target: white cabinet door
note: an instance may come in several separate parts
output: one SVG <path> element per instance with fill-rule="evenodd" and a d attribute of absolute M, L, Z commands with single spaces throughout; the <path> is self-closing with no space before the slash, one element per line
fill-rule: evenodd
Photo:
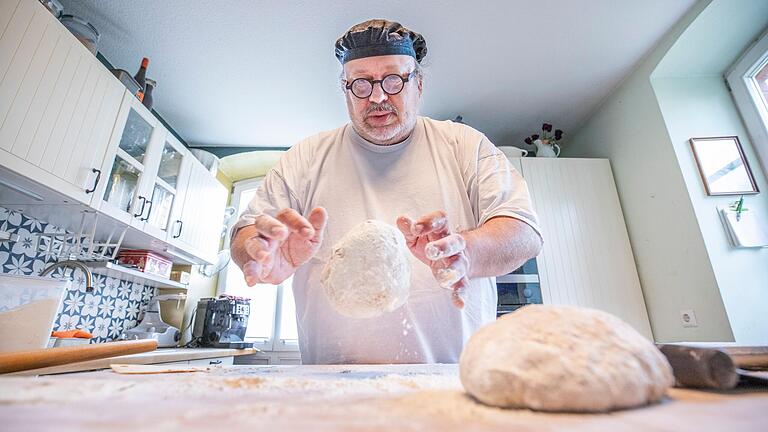
<path fill-rule="evenodd" d="M 608 159 L 595 159 L 521 158 L 523 172 L 544 236 L 544 247 L 538 259 L 538 266 L 544 303 L 578 305 L 607 311 L 625 320 L 643 335 L 651 338 L 651 330 L 615 185 Z"/>
<path fill-rule="evenodd" d="M 174 214 L 173 225 L 169 233 L 171 237 L 170 243 L 208 263 L 215 263 L 221 240 L 224 212 L 228 196 L 228 190 L 204 167 L 197 160 L 193 160 L 190 164 L 189 174 L 181 211 Z"/>
<path fill-rule="evenodd" d="M 79 41 L 56 20 L 38 1 L 3 1 L 0 12 L 10 12 L 0 18 L 0 24 L 5 30 L 0 37 L 0 152 L 2 165 L 86 204 L 92 200 L 93 187 L 109 141 L 109 137 L 122 100 L 124 88 Z"/>
<path fill-rule="evenodd" d="M 123 102 L 114 127 L 107 152 L 101 167 L 103 177 L 96 190 L 94 200 L 91 205 L 107 215 L 143 231 L 146 222 L 149 218 L 150 202 L 157 171 L 162 155 L 162 151 L 167 131 L 151 113 L 126 89 L 123 94 Z"/>
<path fill-rule="evenodd" d="M 182 191 L 188 180 L 192 156 L 183 144 L 169 132 L 165 136 L 161 150 L 157 172 L 151 183 L 151 187 L 147 219 L 144 230 L 155 237 L 164 241 L 173 236 L 169 233 L 175 228 L 171 218 L 174 209 L 179 202 L 183 202 Z"/>
<path fill-rule="evenodd" d="M 9 24 L 12 17 L 17 8 L 21 1 L 22 0 L 4 0 L 0 2 L 0 35 L 2 35 Z"/>
<path fill-rule="evenodd" d="M 187 246 L 181 237 L 184 230 L 184 206 L 187 194 L 189 190 L 190 172 L 194 163 L 194 157 L 187 151 L 186 153 L 188 156 L 184 158 L 180 172 L 179 181 L 177 192 L 173 205 L 166 239 L 168 243 L 181 249 Z"/>

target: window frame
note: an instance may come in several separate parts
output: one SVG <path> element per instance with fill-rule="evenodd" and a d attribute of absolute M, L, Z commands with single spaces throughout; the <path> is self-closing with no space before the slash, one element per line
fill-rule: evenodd
<path fill-rule="evenodd" d="M 768 31 L 765 31 L 760 37 L 732 66 L 725 75 L 726 80 L 752 141 L 753 147 L 758 156 L 758 162 L 764 173 L 768 175 L 768 100 L 764 104 L 761 92 L 752 79 L 757 72 L 768 63 Z"/>
<path fill-rule="evenodd" d="M 254 343 L 254 347 L 266 352 L 290 352 L 299 351 L 298 341 L 291 339 L 281 339 L 281 325 L 283 298 L 283 290 L 292 288 L 286 284 L 282 283 L 277 286 L 273 317 L 272 334 L 268 339 L 260 338 L 246 338 L 246 341 Z M 234 207 L 237 211 L 240 207 L 240 202 L 243 192 L 257 188 L 263 182 L 264 176 L 243 180 L 233 183 L 230 202 L 230 206 Z M 227 272 L 225 268 L 219 275 L 217 286 L 217 296 L 226 292 L 227 276 Z M 224 242 L 224 248 L 228 249 L 230 246 L 230 236 L 226 235 Z M 234 217 L 229 221 L 228 232 L 233 224 L 237 221 L 238 217 Z"/>

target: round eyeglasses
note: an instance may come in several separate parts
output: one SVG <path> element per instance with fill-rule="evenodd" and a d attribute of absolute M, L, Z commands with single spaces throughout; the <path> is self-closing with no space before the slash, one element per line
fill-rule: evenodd
<path fill-rule="evenodd" d="M 364 78 L 359 78 L 355 79 L 344 87 L 351 91 L 353 95 L 360 99 L 364 99 L 371 96 L 375 84 L 379 84 L 384 92 L 389 95 L 396 95 L 402 91 L 406 83 L 416 75 L 417 71 L 415 70 L 405 77 L 403 77 L 397 74 L 390 74 L 379 80 L 372 80 Z"/>

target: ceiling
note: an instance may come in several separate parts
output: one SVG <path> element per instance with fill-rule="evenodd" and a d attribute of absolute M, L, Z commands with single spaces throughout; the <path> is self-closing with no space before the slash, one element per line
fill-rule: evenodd
<path fill-rule="evenodd" d="M 691 6 L 696 0 L 497 0 L 480 2 L 432 0 L 369 2 L 353 0 L 318 1 L 192 0 L 143 0 L 121 1 L 95 0 L 62 0 L 66 12 L 86 18 L 101 31 L 100 52 L 116 66 L 135 73 L 143 56 L 151 58 L 148 76 L 156 80 L 155 108 L 191 146 L 288 147 L 305 136 L 340 126 L 349 120 L 338 82 L 340 67 L 333 54 L 333 42 L 352 25 L 372 17 L 395 20 L 425 36 L 428 48 L 423 114 L 438 119 L 451 119 L 461 114 L 465 122 L 487 134 L 497 145 L 520 145 L 524 137 L 537 131 L 545 120 L 571 133 Z"/>
<path fill-rule="evenodd" d="M 714 1 L 704 10 L 676 41 L 654 71 L 654 76 L 722 76 L 744 52 L 748 46 L 768 27 L 768 1 L 722 0 Z M 727 25 L 727 31 L 723 31 L 723 25 Z"/>

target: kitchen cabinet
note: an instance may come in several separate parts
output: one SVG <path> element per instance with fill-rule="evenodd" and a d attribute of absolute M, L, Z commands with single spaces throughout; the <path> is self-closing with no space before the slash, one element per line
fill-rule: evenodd
<path fill-rule="evenodd" d="M 0 205 L 10 207 L 69 230 L 77 230 L 83 211 L 101 216 L 96 236 L 110 236 L 126 227 L 124 246 L 174 254 L 186 263 L 213 263 L 216 259 L 228 192 L 155 117 L 57 20 L 36 0 L 1 0 L 0 5 Z"/>
<path fill-rule="evenodd" d="M 201 164 L 195 160 L 189 166 L 184 195 L 179 198 L 173 208 L 172 225 L 168 233 L 168 241 L 171 245 L 205 260 L 210 263 L 216 263 L 217 255 L 222 237 L 224 210 L 227 203 L 229 191 Z"/>
<path fill-rule="evenodd" d="M 93 183 L 98 179 L 98 170 L 104 158 L 114 121 L 120 107 L 125 89 L 78 40 L 37 1 L 3 0 L 0 12 L 0 112 L 0 164 L 10 171 L 28 177 L 81 203 L 88 204 L 92 201 Z"/>
<path fill-rule="evenodd" d="M 100 169 L 103 177 L 97 186 L 94 200 L 91 204 L 94 208 L 124 223 L 141 229 L 149 217 L 152 188 L 159 164 L 160 154 L 166 132 L 157 119 L 131 94 L 126 90 L 123 94 L 123 102 L 115 123 L 107 152 Z"/>
<path fill-rule="evenodd" d="M 101 169 L 105 176 L 96 189 L 96 199 L 91 205 L 100 211 L 171 246 L 166 251 L 194 262 L 215 263 L 220 242 L 224 211 L 229 192 L 131 93 L 125 90 L 123 101 Z"/>
<path fill-rule="evenodd" d="M 220 242 L 224 211 L 229 192 L 131 93 L 126 90 L 108 149 L 101 168 L 105 175 L 96 190 L 96 197 L 102 197 L 93 202 L 92 206 L 105 214 L 172 246 L 168 252 L 182 256 L 188 261 L 215 263 Z"/>
<path fill-rule="evenodd" d="M 169 132 L 165 136 L 160 153 L 158 170 L 151 182 L 150 206 L 147 215 L 147 219 L 144 229 L 159 239 L 166 240 L 172 236 L 171 230 L 175 226 L 171 222 L 172 211 L 175 204 L 182 203 L 188 187 L 189 172 L 192 166 L 197 163 L 193 155 Z M 223 205 L 218 209 L 223 211 Z"/>
<path fill-rule="evenodd" d="M 544 237 L 544 247 L 537 260 L 543 303 L 548 304 L 569 304 L 604 310 L 623 319 L 648 338 L 652 338 L 650 325 L 618 196 L 609 161 L 604 159 L 521 158 L 519 162 L 530 191 L 531 197 Z"/>
<path fill-rule="evenodd" d="M 109 147 L 100 169 L 104 176 L 97 189 L 92 207 L 122 222 L 147 233 L 159 240 L 166 241 L 170 227 L 171 211 L 182 190 L 187 187 L 186 180 L 193 156 L 131 93 L 126 90 L 121 108 L 116 120 Z"/>

